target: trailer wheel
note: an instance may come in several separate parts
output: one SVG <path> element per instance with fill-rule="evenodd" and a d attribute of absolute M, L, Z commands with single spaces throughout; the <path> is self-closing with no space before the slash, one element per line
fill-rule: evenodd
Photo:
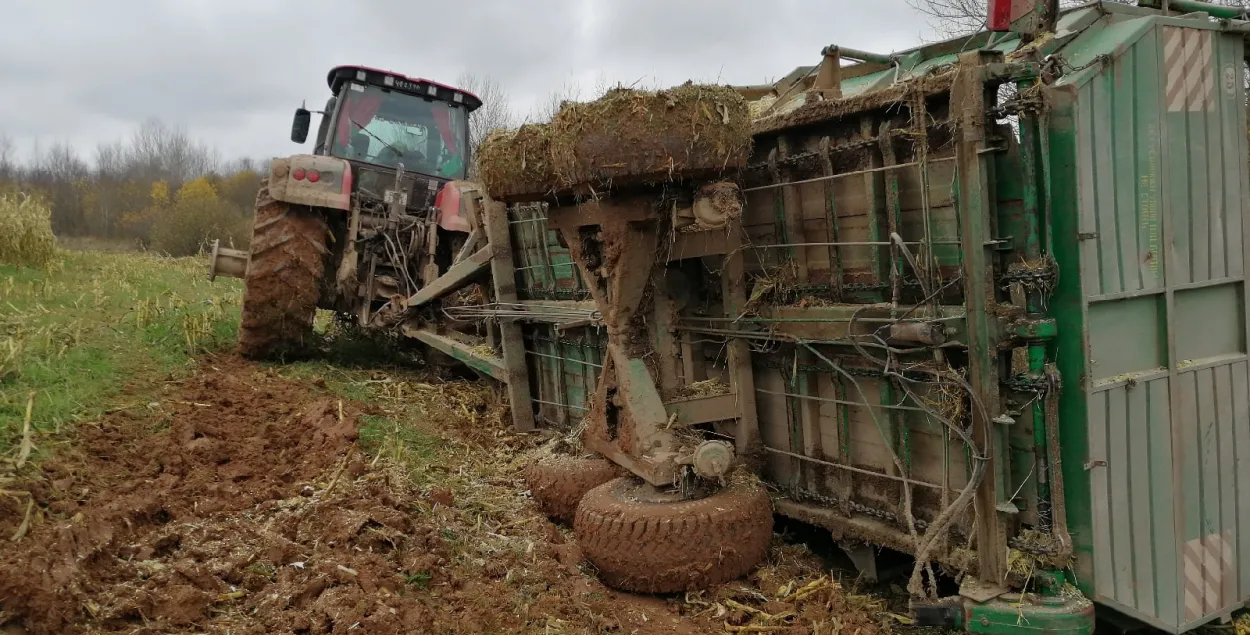
<path fill-rule="evenodd" d="M 701 499 L 676 501 L 633 478 L 615 479 L 587 493 L 578 507 L 575 524 L 575 534 L 580 547 L 588 560 L 598 568 L 601 580 L 607 585 L 623 591 L 643 593 L 671 593 L 702 589 L 741 577 L 762 561 L 771 542 L 773 523 L 771 501 L 762 486 L 752 480 L 736 479 L 716 493 Z"/>
<path fill-rule="evenodd" d="M 267 179 L 258 191 L 249 262 L 246 274 L 239 339 L 240 353 L 249 358 L 278 358 L 300 352 L 308 346 L 329 251 L 326 244 L 328 225 L 323 215 L 314 209 L 293 205 L 270 198 Z"/>
<path fill-rule="evenodd" d="M 578 505 L 587 492 L 618 477 L 620 472 L 614 464 L 602 458 L 586 458 L 559 455 L 545 458 L 524 469 L 523 477 L 533 497 L 545 514 L 554 521 L 572 525 Z"/>

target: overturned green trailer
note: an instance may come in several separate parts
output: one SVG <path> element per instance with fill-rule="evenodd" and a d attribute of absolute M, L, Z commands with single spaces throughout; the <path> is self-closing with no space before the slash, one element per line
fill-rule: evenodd
<path fill-rule="evenodd" d="M 586 263 L 587 228 L 619 214 L 631 228 L 654 223 L 660 254 L 637 263 L 647 287 L 645 347 L 632 371 L 618 358 L 618 383 L 653 383 L 665 429 L 733 442 L 738 457 L 771 484 L 776 512 L 827 528 L 866 568 L 873 565 L 864 544 L 916 554 L 962 579 L 964 603 L 916 602 L 917 615 L 983 632 L 1017 630 L 1089 631 L 1094 623 L 1089 601 L 1175 634 L 1232 614 L 1250 600 L 1250 361 L 1247 357 L 1247 139 L 1244 38 L 1250 27 L 1234 12 L 1177 0 L 1169 11 L 1098 3 L 1063 14 L 1054 32 L 1026 43 L 1016 35 L 987 33 L 886 56 L 829 47 L 823 66 L 801 68 L 775 85 L 740 89 L 753 103 L 755 148 L 745 168 L 731 175 L 741 194 L 741 213 L 709 224 L 680 219 L 681 195 L 661 214 L 617 201 L 610 183 L 580 198 L 553 191 L 544 205 L 512 205 L 506 215 L 516 295 L 486 307 L 446 309 L 464 319 L 487 316 L 516 331 L 493 336 L 500 357 L 483 356 L 496 377 L 513 378 L 517 416 L 559 426 L 593 417 L 603 369 L 614 365 L 609 333 L 596 326 L 613 303 L 585 282 L 605 275 Z M 607 430 L 602 452 L 646 480 L 657 481 L 659 463 L 637 430 Z M 444 342 L 444 349 L 473 359 L 468 345 Z M 619 407 L 643 409 L 642 397 Z"/>

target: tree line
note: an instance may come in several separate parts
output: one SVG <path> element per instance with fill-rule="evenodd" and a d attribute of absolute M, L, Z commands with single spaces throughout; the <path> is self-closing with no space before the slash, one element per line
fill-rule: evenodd
<path fill-rule="evenodd" d="M 155 118 L 143 121 L 129 137 L 101 144 L 86 154 L 65 141 L 38 147 L 21 161 L 13 141 L 0 133 L 0 193 L 17 192 L 41 197 L 51 209 L 53 231 L 59 236 L 87 236 L 125 242 L 177 256 L 192 255 L 216 239 L 240 249 L 248 246 L 255 196 L 269 165 L 248 158 L 224 161 L 213 147 L 193 139 L 184 128 L 170 126 Z M 553 115 L 563 101 L 577 98 L 581 92 L 577 84 L 567 83 L 523 117 L 516 110 L 506 89 L 489 75 L 461 74 L 458 84 L 482 97 L 484 105 L 470 117 L 470 139 L 472 151 L 494 130 L 512 128 L 528 121 L 546 121 Z"/>
<path fill-rule="evenodd" d="M 155 118 L 143 122 L 128 138 L 100 144 L 86 157 L 69 143 L 59 142 L 36 148 L 26 160 L 18 161 L 13 141 L 0 135 L 0 191 L 18 191 L 43 198 L 51 209 L 53 231 L 59 236 L 90 236 L 129 242 L 177 256 L 193 254 L 213 239 L 243 247 L 248 243 L 253 203 L 265 167 L 249 159 L 223 161 L 214 148 L 192 139 L 184 129 L 166 125 Z"/>

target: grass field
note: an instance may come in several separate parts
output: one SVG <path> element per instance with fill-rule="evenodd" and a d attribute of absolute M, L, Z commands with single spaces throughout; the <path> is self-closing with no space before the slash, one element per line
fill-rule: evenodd
<path fill-rule="evenodd" d="M 0 454 L 5 453 L 20 439 L 28 404 L 34 430 L 43 433 L 98 416 L 108 409 L 145 405 L 147 398 L 158 393 L 162 382 L 185 371 L 199 353 L 228 349 L 234 343 L 242 285 L 236 280 L 209 281 L 203 258 L 170 259 L 146 254 L 61 250 L 49 270 L 0 265 Z"/>

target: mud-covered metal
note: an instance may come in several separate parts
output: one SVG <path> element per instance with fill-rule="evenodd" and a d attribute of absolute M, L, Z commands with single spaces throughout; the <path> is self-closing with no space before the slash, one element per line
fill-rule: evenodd
<path fill-rule="evenodd" d="M 270 164 L 269 191 L 274 200 L 290 203 L 345 211 L 350 209 L 353 177 L 350 163 L 345 160 L 328 156 L 297 155 L 285 158 L 275 158 Z"/>
<path fill-rule="evenodd" d="M 1244 290 L 1247 176 L 1242 49 L 1246 24 L 1109 4 L 1064 13 L 1052 35 L 1025 46 L 1014 35 L 986 34 L 894 54 L 891 69 L 872 62 L 841 67 L 836 99 L 810 66 L 769 87 L 743 89 L 757 102 L 756 146 L 748 168 L 736 181 L 744 198 L 739 231 L 675 233 L 667 241 L 666 296 L 680 309 L 648 336 L 667 351 L 648 368 L 675 423 L 690 417 L 680 404 L 722 398 L 680 392 L 747 372 L 755 427 L 731 421 L 691 424 L 706 438 L 736 439 L 741 430 L 757 431 L 738 452 L 782 493 L 777 510 L 828 527 L 838 538 L 898 548 L 1016 590 L 1033 576 L 1066 580 L 1096 602 L 1175 633 L 1221 617 L 1250 598 L 1250 508 L 1243 457 L 1250 435 L 1247 310 Z M 583 418 L 607 358 L 603 331 L 524 326 L 535 385 L 544 386 L 540 417 L 552 423 Z M 515 208 L 509 226 L 518 256 L 517 291 L 522 299 L 576 302 L 594 295 L 541 207 Z M 1064 599 L 1053 628 L 1086 633 L 1090 615 Z M 1003 630 L 996 604 L 969 612 L 983 629 Z M 731 308 L 726 289 L 741 288 L 742 303 Z M 723 254 L 740 256 L 740 271 Z"/>

